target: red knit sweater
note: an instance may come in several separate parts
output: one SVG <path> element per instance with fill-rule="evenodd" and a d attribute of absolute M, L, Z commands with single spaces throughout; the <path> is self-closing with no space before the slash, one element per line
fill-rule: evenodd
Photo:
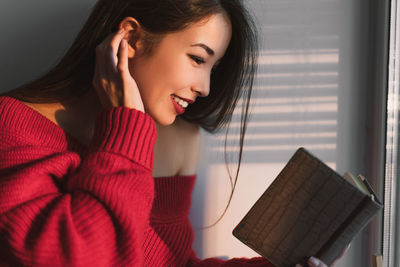
<path fill-rule="evenodd" d="M 0 266 L 7 266 L 211 266 L 273 266 L 261 257 L 251 259 L 237 258 L 227 261 L 213 259 L 199 260 L 191 248 L 193 240 L 193 233 L 188 217 L 195 176 L 152 177 L 154 143 L 156 139 L 156 126 L 150 116 L 134 109 L 124 108 L 111 108 L 103 111 L 98 115 L 95 126 L 95 135 L 87 149 L 61 128 L 37 112 L 17 100 L 0 96 Z"/>

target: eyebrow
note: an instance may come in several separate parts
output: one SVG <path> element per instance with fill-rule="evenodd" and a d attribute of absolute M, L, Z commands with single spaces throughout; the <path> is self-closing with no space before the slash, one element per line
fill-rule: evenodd
<path fill-rule="evenodd" d="M 211 48 L 206 45 L 202 43 L 200 43 L 191 45 L 192 47 L 197 46 L 198 46 L 202 48 L 206 50 L 204 51 L 206 51 L 208 55 L 213 56 L 215 53 Z"/>

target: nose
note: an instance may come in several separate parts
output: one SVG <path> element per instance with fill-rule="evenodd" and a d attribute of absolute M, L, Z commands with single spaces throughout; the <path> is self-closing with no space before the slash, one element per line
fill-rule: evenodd
<path fill-rule="evenodd" d="M 193 84 L 191 90 L 196 93 L 197 96 L 201 97 L 205 97 L 209 95 L 210 89 L 210 75 L 206 75 L 202 77 L 201 77 L 195 82 Z"/>

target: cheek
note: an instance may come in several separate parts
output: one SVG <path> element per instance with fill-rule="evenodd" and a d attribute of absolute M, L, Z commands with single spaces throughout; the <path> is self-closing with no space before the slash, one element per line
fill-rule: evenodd
<path fill-rule="evenodd" d="M 148 101 L 152 98 L 156 98 L 160 95 L 166 93 L 171 94 L 179 90 L 190 88 L 191 82 L 195 79 L 196 71 L 195 67 L 191 63 L 185 56 L 165 57 L 159 57 L 151 58 L 151 60 L 142 60 L 138 59 L 131 62 L 129 67 L 130 71 L 138 86 L 144 101 Z"/>
<path fill-rule="evenodd" d="M 151 89 L 155 80 L 155 76 L 159 72 L 152 66 L 153 64 L 147 60 L 136 59 L 129 62 L 129 67 L 130 73 L 137 85 L 141 95 L 143 99 L 144 98 L 152 91 Z"/>
<path fill-rule="evenodd" d="M 198 71 L 191 63 L 187 58 L 187 55 L 174 59 L 173 64 L 169 64 L 168 68 L 163 71 L 166 76 L 166 80 L 168 80 L 169 86 L 174 90 L 181 90 L 190 88 L 192 86 Z"/>

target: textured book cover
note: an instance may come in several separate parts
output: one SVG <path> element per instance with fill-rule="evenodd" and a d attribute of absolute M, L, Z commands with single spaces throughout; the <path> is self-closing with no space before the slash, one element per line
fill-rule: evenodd
<path fill-rule="evenodd" d="M 234 236 L 278 267 L 293 266 L 297 263 L 304 263 L 309 256 L 316 256 L 329 265 L 337 258 L 358 232 L 362 230 L 383 206 L 372 196 L 363 192 L 316 157 L 303 148 L 299 148 L 273 182 L 257 201 L 232 232 Z"/>

